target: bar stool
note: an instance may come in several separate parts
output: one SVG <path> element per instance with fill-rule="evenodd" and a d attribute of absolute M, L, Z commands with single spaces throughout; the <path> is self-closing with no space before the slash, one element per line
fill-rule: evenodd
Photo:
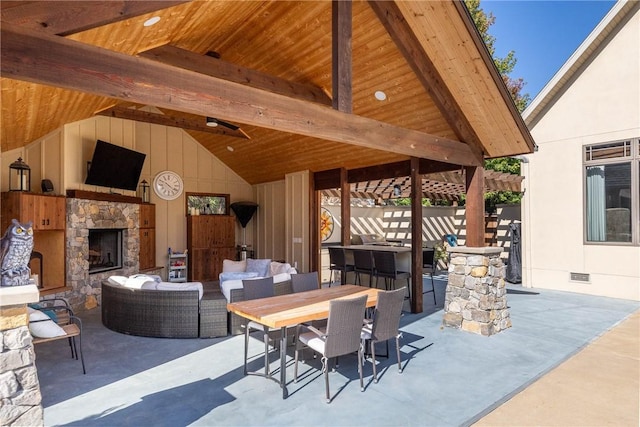
<path fill-rule="evenodd" d="M 373 282 L 373 278 L 376 274 L 376 270 L 372 250 L 367 250 L 357 249 L 353 250 L 354 260 L 354 269 L 356 276 L 355 284 L 359 285 L 362 283 L 361 274 L 369 275 L 369 287 L 372 287 Z"/>
<path fill-rule="evenodd" d="M 330 266 L 331 274 L 330 279 L 330 283 L 333 283 L 334 279 L 334 271 L 340 271 L 341 275 L 341 279 L 340 284 L 344 284 L 346 282 L 347 272 L 354 272 L 356 267 L 352 264 L 347 264 L 346 259 L 346 252 L 344 248 L 334 247 L 329 247 Z"/>
<path fill-rule="evenodd" d="M 407 287 L 409 294 L 409 299 L 411 299 L 411 288 L 410 283 L 411 273 L 407 271 L 397 270 L 397 264 L 396 253 L 391 251 L 373 251 L 373 257 L 376 269 L 376 273 L 377 279 L 381 277 L 385 279 L 385 290 L 395 289 L 395 285 L 395 281 L 399 279 L 407 279 Z M 394 285 L 393 288 L 391 287 L 392 281 Z"/>

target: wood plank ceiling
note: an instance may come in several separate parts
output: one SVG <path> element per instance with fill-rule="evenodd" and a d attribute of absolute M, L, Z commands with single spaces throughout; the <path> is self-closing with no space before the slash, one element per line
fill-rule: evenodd
<path fill-rule="evenodd" d="M 389 9 L 381 9 L 377 3 L 354 1 L 353 9 L 352 67 L 353 115 L 392 125 L 394 134 L 403 137 L 398 128 L 406 129 L 406 138 L 427 134 L 443 140 L 462 141 L 487 158 L 532 152 L 533 141 L 512 104 L 504 99 L 506 91 L 483 50 L 478 48 L 478 36 L 473 32 L 459 2 L 406 2 L 388 3 Z M 297 91 L 321 107 L 330 102 L 332 81 L 332 26 L 331 1 L 196 1 L 173 5 L 181 2 L 165 2 L 166 8 L 152 12 L 67 35 L 67 39 L 132 56 L 138 55 L 166 63 L 171 61 L 161 56 L 172 48 L 198 57 L 185 60 L 187 65 L 204 67 L 199 72 L 226 67 L 224 79 L 257 84 L 259 79 L 273 93 L 283 86 L 290 94 Z M 233 109 L 221 104 L 211 106 L 210 115 L 241 126 L 239 132 L 204 130 L 205 115 L 177 111 L 162 105 L 153 105 L 151 110 L 164 115 L 181 127 L 250 184 L 282 180 L 285 174 L 302 170 L 319 171 L 338 168 L 353 169 L 407 160 L 390 139 L 388 147 L 380 143 L 375 148 L 279 129 L 276 122 L 258 126 L 251 118 L 252 105 L 248 105 L 246 114 L 232 114 Z M 149 106 L 126 102 L 126 96 L 109 97 L 22 80 L 21 71 L 10 71 L 3 66 L 1 79 L 2 111 L 2 152 L 26 145 L 67 123 L 87 118 L 101 111 L 116 117 L 128 108 L 149 110 Z M 13 26 L 64 35 L 73 26 L 63 20 L 52 22 L 43 17 L 31 17 L 27 9 L 29 2 L 4 2 L 2 6 L 4 52 L 4 28 Z M 397 21 L 407 26 L 414 35 L 403 41 L 387 32 Z M 423 52 L 409 51 L 414 59 L 408 61 L 397 45 L 417 42 Z M 210 94 L 225 102 L 227 86 L 212 86 Z M 430 62 L 432 76 L 416 75 L 421 60 Z M 154 15 L 162 18 L 158 24 L 147 28 L 142 24 Z M 147 3 L 150 11 L 162 2 L 123 2 L 127 5 Z M 85 6 L 90 2 L 56 2 L 71 7 Z M 378 90 L 386 92 L 386 99 L 380 102 L 373 95 Z M 377 122 L 356 122 L 365 136 L 365 127 Z M 137 110 L 130 119 L 143 120 Z M 370 128 L 366 132 L 381 132 L 382 128 Z M 331 128 L 332 123 L 317 125 Z M 300 119 L 314 121 L 314 117 Z"/>

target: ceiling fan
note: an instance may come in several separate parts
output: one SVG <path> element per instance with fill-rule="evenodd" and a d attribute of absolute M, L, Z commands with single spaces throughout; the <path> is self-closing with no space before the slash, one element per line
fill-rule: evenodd
<path fill-rule="evenodd" d="M 206 117 L 206 125 L 210 127 L 217 127 L 218 125 L 223 126 L 235 131 L 239 129 L 239 126 L 233 124 L 216 118 L 210 117 Z"/>

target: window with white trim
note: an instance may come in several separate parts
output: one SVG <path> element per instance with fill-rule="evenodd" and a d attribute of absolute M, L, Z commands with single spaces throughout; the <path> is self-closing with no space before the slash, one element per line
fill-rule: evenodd
<path fill-rule="evenodd" d="M 585 243 L 630 244 L 639 245 L 640 236 L 640 139 L 636 138 L 627 140 L 584 146 L 584 188 L 585 210 Z"/>

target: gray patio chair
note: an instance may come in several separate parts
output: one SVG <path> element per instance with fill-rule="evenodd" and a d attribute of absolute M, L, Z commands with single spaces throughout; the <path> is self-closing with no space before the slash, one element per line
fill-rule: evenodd
<path fill-rule="evenodd" d="M 334 272 L 339 271 L 341 274 L 341 284 L 346 283 L 347 272 L 355 272 L 355 265 L 346 263 L 346 252 L 344 248 L 333 247 L 329 247 L 330 268 L 331 274 L 330 279 L 330 283 L 333 283 L 334 279 Z"/>
<path fill-rule="evenodd" d="M 433 275 L 436 270 L 437 260 L 435 260 L 435 249 L 423 249 L 422 253 L 423 261 L 423 274 L 428 274 L 431 280 L 432 288 L 430 291 L 423 291 L 423 294 L 429 293 L 433 293 L 434 304 L 436 304 L 435 285 Z"/>
<path fill-rule="evenodd" d="M 270 297 L 274 296 L 274 286 L 273 277 L 260 278 L 262 279 L 243 280 L 243 284 L 245 300 L 250 300 Z M 244 374 L 248 375 L 247 365 L 248 353 L 248 346 L 249 336 L 252 329 L 260 331 L 265 345 L 265 352 L 264 356 L 265 368 L 265 376 L 269 376 L 269 346 L 270 332 L 268 327 L 255 321 L 248 321 L 245 325 L 244 367 Z"/>
<path fill-rule="evenodd" d="M 299 352 L 303 347 L 307 346 L 322 355 L 322 361 L 326 392 L 326 399 L 327 403 L 331 402 L 329 386 L 328 363 L 329 359 L 357 351 L 358 367 L 361 391 L 364 391 L 362 368 L 363 350 L 361 338 L 362 321 L 366 305 L 367 295 L 355 298 L 335 300 L 330 301 L 328 319 L 326 331 L 322 331 L 312 326 L 299 326 L 296 333 L 296 343 L 294 373 L 294 382 L 297 382 Z M 300 333 L 303 328 L 309 331 Z"/>
<path fill-rule="evenodd" d="M 365 320 L 366 324 L 362 327 L 361 338 L 363 342 L 363 346 L 366 341 L 370 341 L 370 350 L 372 358 L 373 374 L 374 382 L 377 383 L 377 375 L 375 355 L 375 343 L 380 342 L 386 342 L 387 346 L 387 357 L 389 353 L 388 340 L 396 338 L 396 347 L 398 367 L 399 372 L 402 372 L 400 353 L 399 339 L 402 335 L 399 329 L 399 325 L 404 299 L 405 288 L 401 288 L 396 290 L 379 292 L 377 301 L 372 320 Z"/>
<path fill-rule="evenodd" d="M 315 290 L 320 288 L 318 276 L 318 272 L 311 272 L 307 273 L 300 273 L 291 275 L 291 281 L 292 289 L 293 293 L 304 292 L 306 291 Z"/>

